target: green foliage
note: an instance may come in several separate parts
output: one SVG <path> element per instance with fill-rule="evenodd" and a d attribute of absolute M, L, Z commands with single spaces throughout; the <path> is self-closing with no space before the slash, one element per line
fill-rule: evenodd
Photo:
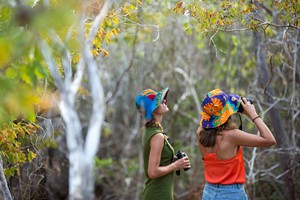
<path fill-rule="evenodd" d="M 35 121 L 35 112 L 34 108 L 32 104 L 36 103 L 37 102 L 37 98 L 33 91 L 32 90 L 28 85 L 19 85 L 15 79 L 14 80 L 0 75 L 0 82 L 1 86 L 0 90 L 1 94 L 0 103 L 1 107 L 0 108 L 0 120 L 2 123 L 7 121 L 16 119 L 17 117 L 21 115 L 27 119 L 31 121 Z"/>
<path fill-rule="evenodd" d="M 100 177 L 102 177 L 98 175 L 101 174 L 105 175 L 104 174 L 109 176 L 113 176 L 113 173 L 112 168 L 115 164 L 112 158 L 103 158 L 101 159 L 97 157 L 94 157 L 94 171 L 97 175 L 98 174 L 96 177 L 99 179 L 97 180 L 96 178 L 96 182 L 100 182 L 102 181 Z"/>
<path fill-rule="evenodd" d="M 43 65 L 38 52 L 35 50 L 34 41 L 35 33 L 30 31 L 31 23 L 35 16 L 35 10 L 22 8 L 14 9 L 7 4 L 1 2 L 0 7 L 1 16 L 0 19 L 0 81 L 0 117 L 1 129 L 0 140 L 1 156 L 6 167 L 4 171 L 6 176 L 9 177 L 19 173 L 19 166 L 26 162 L 31 162 L 37 155 L 29 148 L 31 144 L 27 139 L 37 132 L 38 127 L 33 123 L 22 121 L 14 123 L 13 121 L 18 118 L 23 118 L 34 123 L 36 116 L 35 104 L 39 101 L 37 90 L 40 86 L 41 80 L 47 77 L 47 70 Z"/>
<path fill-rule="evenodd" d="M 35 49 L 34 42 L 34 34 L 27 29 L 19 25 L 26 22 L 18 21 L 20 17 L 25 17 L 20 15 L 26 13 L 24 10 L 13 9 L 5 4 L 0 4 L 1 15 L 0 22 L 0 70 L 1 68 L 0 77 L 0 120 L 1 124 L 15 119 L 21 115 L 30 121 L 35 121 L 35 112 L 34 105 L 38 102 L 38 98 L 36 90 L 40 85 L 40 81 L 47 77 L 47 70 L 45 69 L 38 53 Z"/>
<path fill-rule="evenodd" d="M 266 28 L 282 26 L 283 27 L 287 25 L 298 27 L 298 19 L 300 11 L 300 7 L 298 1 L 250 1 L 240 0 L 230 1 L 232 0 L 220 1 L 215 0 L 211 1 L 202 1 L 201 3 L 198 1 L 180 1 L 173 7 L 173 12 L 188 15 L 192 18 L 188 22 L 194 31 L 202 33 L 204 35 L 218 31 L 227 31 L 231 29 L 242 28 L 254 30 L 261 26 Z M 254 16 L 253 12 L 258 9 L 258 5 L 263 5 L 274 10 L 271 11 L 278 13 L 279 20 L 277 25 L 272 24 L 272 19 L 267 15 L 265 19 L 270 19 L 270 21 L 265 21 Z M 186 23 L 183 27 L 187 27 Z"/>
<path fill-rule="evenodd" d="M 34 109 L 35 105 L 39 100 L 39 91 L 42 91 L 43 83 L 45 79 L 50 83 L 50 87 L 54 87 L 47 67 L 37 48 L 37 42 L 42 38 L 48 42 L 52 49 L 52 53 L 54 58 L 57 62 L 62 78 L 64 75 L 61 61 L 62 49 L 53 42 L 54 35 L 49 31 L 52 30 L 63 40 L 67 38 L 65 42 L 66 46 L 70 50 L 72 57 L 72 62 L 74 65 L 78 62 L 80 58 L 78 34 L 78 29 L 73 27 L 78 26 L 80 14 L 81 4 L 77 1 L 72 0 L 67 2 L 65 1 L 54 0 L 50 2 L 50 7 L 44 7 L 40 1 L 37 1 L 34 7 L 32 1 L 26 1 L 26 5 L 18 6 L 14 8 L 6 2 L 0 3 L 0 71 L 0 83 L 0 96 L 2 97 L 0 101 L 0 122 L 7 122 L 16 118 L 21 114 L 29 120 L 34 121 L 35 110 Z M 134 12 L 136 8 L 141 2 L 135 4 L 129 3 L 122 4 L 122 9 L 115 9 L 110 11 L 101 25 L 93 42 L 93 48 L 91 50 L 95 57 L 101 55 L 105 57 L 109 56 L 109 52 L 102 47 L 108 45 L 112 42 L 113 37 L 121 32 L 119 24 L 120 18 L 127 14 L 129 19 L 135 16 Z M 86 21 L 86 32 L 88 33 L 90 29 L 93 19 Z"/>
<path fill-rule="evenodd" d="M 129 162 L 127 176 L 132 177 L 134 176 L 139 169 L 139 165 L 137 165 L 138 161 L 139 160 L 130 159 Z"/>
<path fill-rule="evenodd" d="M 100 168 L 111 167 L 113 163 L 113 162 L 112 158 L 100 159 L 97 157 L 95 157 L 94 160 L 94 164 L 96 168 Z"/>
<path fill-rule="evenodd" d="M 0 6 L 0 106 L 0 118 L 1 128 L 0 141 L 1 155 L 6 167 L 5 172 L 7 177 L 13 176 L 17 172 L 19 175 L 19 166 L 23 163 L 32 161 L 36 156 L 34 152 L 27 148 L 22 148 L 25 144 L 29 145 L 26 137 L 31 135 L 36 132 L 37 127 L 32 123 L 13 123 L 12 121 L 20 117 L 29 121 L 34 122 L 36 117 L 37 111 L 46 111 L 51 107 L 50 96 L 48 89 L 55 89 L 52 78 L 49 75 L 49 71 L 42 56 L 37 44 L 43 39 L 50 47 L 53 58 L 56 62 L 62 78 L 64 77 L 64 73 L 62 65 L 62 59 L 63 51 L 67 48 L 70 52 L 72 56 L 72 68 L 75 69 L 80 57 L 80 41 L 78 38 L 78 32 L 79 20 L 82 16 L 82 2 L 74 0 L 49 0 L 50 6 L 45 6 L 42 1 L 27 0 L 21 2 L 13 7 L 10 3 L 1 1 Z M 122 30 L 120 27 L 120 20 L 136 18 L 136 7 L 141 5 L 141 1 L 135 1 L 134 3 L 126 2 L 122 4 L 121 9 L 117 8 L 110 11 L 99 28 L 96 36 L 93 41 L 93 47 L 92 52 L 95 57 L 101 55 L 104 57 L 109 56 L 109 53 L 104 47 L 112 42 L 115 36 L 119 34 Z M 105 169 L 112 166 L 112 159 L 95 159 L 95 166 Z M 93 21 L 93 13 L 88 13 L 91 17 L 86 19 L 85 32 L 88 33 Z M 56 148 L 56 143 L 50 140 L 45 140 L 44 145 Z M 59 38 L 65 46 L 62 48 L 54 38 Z"/>
<path fill-rule="evenodd" d="M 6 167 L 4 170 L 5 175 L 9 178 L 10 176 L 14 176 L 17 171 L 18 176 L 20 172 L 19 170 L 19 166 L 27 161 L 30 162 L 37 156 L 30 148 L 30 142 L 27 138 L 35 134 L 39 128 L 38 126 L 32 123 L 29 123 L 25 121 L 21 121 L 19 122 L 15 122 L 4 124 L 2 129 L 0 132 L 0 147 L 2 159 Z"/>

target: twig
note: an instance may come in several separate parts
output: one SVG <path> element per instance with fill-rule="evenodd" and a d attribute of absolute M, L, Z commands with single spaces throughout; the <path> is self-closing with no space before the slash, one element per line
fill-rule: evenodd
<path fill-rule="evenodd" d="M 251 16 L 252 18 L 260 22 L 262 22 L 256 26 L 259 27 L 265 25 L 271 26 L 279 28 L 284 28 L 289 27 L 297 29 L 300 29 L 300 27 L 289 24 L 287 25 L 283 25 L 275 24 L 271 22 L 266 22 L 254 16 Z"/>
<path fill-rule="evenodd" d="M 218 30 L 210 37 L 209 42 L 210 40 L 209 44 L 210 46 L 212 42 L 216 51 L 216 56 L 218 59 L 218 52 L 217 54 L 218 50 L 217 47 L 213 39 L 218 32 Z M 224 50 L 219 49 L 219 51 L 223 52 L 221 53 L 227 53 L 223 51 Z"/>

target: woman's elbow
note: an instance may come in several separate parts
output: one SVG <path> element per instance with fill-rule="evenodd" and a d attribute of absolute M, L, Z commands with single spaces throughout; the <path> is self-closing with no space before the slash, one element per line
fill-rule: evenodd
<path fill-rule="evenodd" d="M 148 177 L 152 179 L 158 178 L 158 174 L 153 170 L 148 170 Z"/>
<path fill-rule="evenodd" d="M 275 145 L 277 143 L 275 139 L 276 138 L 274 138 L 271 143 L 273 143 L 269 146 Z"/>
<path fill-rule="evenodd" d="M 273 139 L 269 140 L 264 144 L 267 146 L 272 146 L 276 144 L 276 141 L 274 137 Z"/>

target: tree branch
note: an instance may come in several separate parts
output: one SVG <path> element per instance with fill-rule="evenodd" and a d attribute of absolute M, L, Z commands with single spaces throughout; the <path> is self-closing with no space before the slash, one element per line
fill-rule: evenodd
<path fill-rule="evenodd" d="M 60 76 L 60 73 L 57 68 L 57 65 L 51 54 L 51 52 L 50 48 L 44 40 L 40 38 L 40 40 L 38 43 L 38 45 L 47 64 L 49 68 L 50 72 L 52 75 L 56 83 L 58 88 L 61 93 L 65 92 L 65 89 L 63 85 L 64 85 L 62 80 Z"/>
<path fill-rule="evenodd" d="M 104 92 L 99 76 L 95 61 L 91 52 L 90 47 L 92 46 L 92 42 L 96 34 L 101 23 L 107 14 L 109 9 L 113 2 L 114 1 L 106 1 L 96 18 L 92 26 L 87 39 L 84 43 L 85 43 L 84 48 L 82 52 L 83 59 L 87 66 L 90 87 L 93 104 L 93 109 L 91 118 L 89 123 L 89 127 L 86 138 L 85 153 L 86 151 L 87 160 L 92 160 L 98 149 L 100 141 L 101 131 L 100 129 L 102 125 L 104 117 L 105 104 L 104 97 Z M 81 36 L 82 39 L 84 37 L 84 33 L 81 31 L 82 35 Z M 84 23 L 84 21 L 81 22 Z"/>

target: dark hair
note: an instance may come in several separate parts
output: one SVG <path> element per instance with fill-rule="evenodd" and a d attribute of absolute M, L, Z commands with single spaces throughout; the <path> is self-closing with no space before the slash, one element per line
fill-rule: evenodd
<path fill-rule="evenodd" d="M 200 137 L 199 141 L 203 146 L 208 147 L 212 147 L 215 145 L 216 141 L 217 134 L 218 135 L 222 135 L 222 130 L 229 130 L 236 129 L 237 127 L 235 123 L 232 121 L 230 116 L 227 121 L 223 124 L 222 125 L 215 128 L 205 128 L 200 131 Z"/>
<path fill-rule="evenodd" d="M 147 128 L 152 127 L 161 129 L 163 132 L 163 128 L 162 125 L 153 119 L 152 120 L 146 123 L 145 126 Z"/>

